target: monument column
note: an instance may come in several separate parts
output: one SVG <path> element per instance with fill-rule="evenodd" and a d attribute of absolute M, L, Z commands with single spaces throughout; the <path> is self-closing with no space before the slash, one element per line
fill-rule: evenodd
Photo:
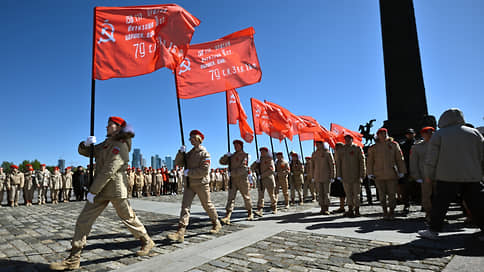
<path fill-rule="evenodd" d="M 380 10 L 383 48 L 387 105 L 387 110 L 388 120 L 384 121 L 384 126 L 388 129 L 391 136 L 398 138 L 402 138 L 407 128 L 414 128 L 417 132 L 424 126 L 431 125 L 435 125 L 435 118 L 428 115 L 427 105 L 418 42 L 413 3 L 413 0 L 380 0 Z"/>

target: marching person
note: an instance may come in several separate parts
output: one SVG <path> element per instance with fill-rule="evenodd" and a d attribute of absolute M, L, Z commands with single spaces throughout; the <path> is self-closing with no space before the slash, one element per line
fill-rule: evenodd
<path fill-rule="evenodd" d="M 4 195 L 7 191 L 8 193 L 7 184 L 7 177 L 5 173 L 4 172 L 2 167 L 0 167 L 0 208 L 3 201 Z"/>
<path fill-rule="evenodd" d="M 140 250 L 135 253 L 139 256 L 146 256 L 155 245 L 149 236 L 144 226 L 140 221 L 131 207 L 127 199 L 127 179 L 125 170 L 128 165 L 131 146 L 131 141 L 134 136 L 134 132 L 131 127 L 126 125 L 126 121 L 119 117 L 109 117 L 107 128 L 107 139 L 101 143 L 94 146 L 94 156 L 96 160 L 96 167 L 94 179 L 90 186 L 87 201 L 77 220 L 73 239 L 71 243 L 72 247 L 69 257 L 58 263 L 51 263 L 50 268 L 54 270 L 77 269 L 80 265 L 80 260 L 81 252 L 86 243 L 87 237 L 95 220 L 103 211 L 109 203 L 111 203 L 124 224 L 135 237 L 141 240 L 142 245 Z M 78 150 L 81 155 L 89 157 L 91 145 L 97 142 L 95 136 L 89 136 L 86 141 L 79 144 Z"/>
<path fill-rule="evenodd" d="M 73 184 L 72 179 L 73 174 L 71 171 L 71 167 L 67 167 L 63 176 L 63 196 L 64 202 L 68 202 L 70 201 Z"/>
<path fill-rule="evenodd" d="M 24 184 L 23 191 L 24 202 L 26 206 L 31 206 L 32 204 L 33 196 L 35 188 L 37 184 L 36 177 L 33 167 L 30 164 L 26 166 L 28 167 L 27 171 L 24 176 L 24 180 L 25 180 Z"/>
<path fill-rule="evenodd" d="M 59 192 L 62 187 L 62 176 L 60 172 L 59 171 L 59 167 L 54 167 L 54 172 L 51 176 L 50 180 L 50 184 L 51 200 L 52 204 L 58 204 L 59 198 L 58 200 L 59 195 Z"/>
<path fill-rule="evenodd" d="M 379 198 L 383 211 L 383 219 L 394 219 L 394 210 L 396 206 L 396 197 L 398 182 L 398 178 L 403 178 L 407 171 L 399 144 L 390 137 L 388 137 L 388 133 L 386 128 L 380 128 L 377 132 L 377 136 L 376 143 L 369 148 L 368 153 L 368 167 L 367 165 L 368 178 L 374 180 L 378 190 Z"/>
<path fill-rule="evenodd" d="M 20 191 L 24 186 L 24 174 L 22 173 L 18 170 L 19 166 L 11 164 L 13 165 L 9 166 L 11 167 L 11 171 L 8 177 L 9 201 L 11 207 L 17 207 L 20 195 Z"/>
<path fill-rule="evenodd" d="M 341 180 L 343 184 L 348 206 L 348 212 L 344 215 L 351 217 L 360 216 L 360 210 L 359 212 L 360 202 L 361 184 L 366 174 L 366 163 L 363 151 L 360 147 L 353 143 L 353 136 L 349 134 L 344 135 L 345 144 L 337 157 L 337 179 Z"/>
<path fill-rule="evenodd" d="M 278 200 L 279 190 L 280 187 L 282 190 L 283 195 L 284 199 L 284 205 L 287 210 L 289 207 L 289 202 L 288 183 L 288 179 L 290 172 L 290 167 L 287 161 L 284 160 L 282 152 L 278 152 L 276 155 L 277 159 L 275 166 L 276 172 L 276 181 L 275 194 L 276 204 Z"/>
<path fill-rule="evenodd" d="M 313 179 L 315 184 L 319 187 L 319 204 L 321 208 L 320 213 L 324 215 L 330 215 L 329 208 L 330 202 L 329 198 L 330 188 L 330 183 L 334 181 L 335 175 L 335 162 L 333 156 L 329 150 L 329 145 L 321 141 L 315 141 L 316 147 L 316 151 L 313 152 L 311 160 L 311 169 L 312 173 L 311 175 Z"/>
<path fill-rule="evenodd" d="M 211 158 L 206 148 L 201 145 L 204 139 L 204 135 L 199 130 L 192 130 L 190 133 L 190 141 L 193 147 L 189 152 L 185 154 L 185 146 L 182 146 L 176 156 L 175 161 L 175 165 L 182 167 L 184 167 L 185 185 L 183 196 L 180 218 L 177 232 L 168 235 L 168 239 L 177 242 L 183 242 L 186 229 L 189 223 L 190 209 L 193 199 L 197 195 L 204 209 L 210 218 L 213 224 L 213 226 L 209 233 L 215 234 L 219 232 L 222 227 L 218 218 L 218 215 L 214 206 L 211 201 L 209 183 L 210 181 L 209 174 Z"/>
<path fill-rule="evenodd" d="M 484 191 L 483 181 L 484 173 L 484 138 L 477 129 L 472 128 L 465 125 L 463 113 L 458 109 L 453 108 L 444 112 L 439 119 L 438 124 L 439 129 L 433 135 L 428 143 L 426 158 L 424 164 L 424 183 L 430 183 L 435 182 L 436 186 L 432 201 L 429 229 L 418 232 L 421 237 L 429 239 L 437 239 L 440 231 L 442 231 L 444 223 L 444 219 L 451 201 L 455 199 L 456 194 L 460 193 L 471 212 L 473 221 L 481 230 L 478 237 L 479 240 L 484 242 L 484 211 L 483 207 Z"/>
<path fill-rule="evenodd" d="M 234 140 L 233 143 L 235 151 L 235 154 L 228 153 L 219 159 L 219 163 L 222 165 L 229 165 L 229 178 L 228 197 L 226 207 L 226 216 L 220 220 L 225 224 L 230 224 L 230 220 L 234 207 L 236 194 L 238 190 L 243 198 L 248 215 L 247 220 L 253 220 L 252 208 L 249 188 L 248 175 L 248 165 L 249 155 L 243 151 L 243 142 L 240 140 Z"/>
<path fill-rule="evenodd" d="M 428 144 L 435 130 L 433 127 L 423 127 L 420 133 L 423 139 L 412 146 L 410 153 L 410 169 L 409 169 L 411 176 L 417 183 L 421 184 L 422 198 L 422 206 L 425 212 L 425 218 L 428 222 L 430 219 L 430 214 L 432 205 L 431 200 L 433 189 L 435 185 L 435 181 L 428 183 L 424 183 L 424 164 L 427 152 Z"/>
<path fill-rule="evenodd" d="M 304 181 L 303 172 L 304 174 L 304 166 L 301 161 L 300 161 L 297 153 L 291 152 L 292 160 L 290 161 L 291 177 L 291 201 L 294 205 L 295 203 L 295 196 L 296 192 L 297 192 L 299 199 L 299 205 L 303 205 L 304 199 L 304 197 L 302 189 Z"/>
<path fill-rule="evenodd" d="M 266 190 L 270 198 L 271 204 L 272 213 L 275 214 L 277 213 L 277 201 L 275 195 L 275 177 L 274 179 L 275 171 L 274 173 L 275 167 L 273 159 L 266 147 L 259 148 L 260 151 L 260 159 L 255 162 L 251 165 L 251 170 L 256 173 L 257 173 L 259 182 L 257 186 L 258 190 L 258 195 L 257 210 L 253 213 L 261 217 L 263 216 L 264 198 L 264 193 Z"/>
<path fill-rule="evenodd" d="M 303 195 L 305 199 L 307 197 L 308 191 L 308 189 L 311 195 L 311 201 L 314 202 L 316 201 L 316 197 L 315 186 L 312 180 L 311 171 L 311 157 L 306 157 L 305 160 L 306 160 L 304 168 L 304 178 Z"/>
<path fill-rule="evenodd" d="M 40 205 L 45 204 L 47 200 L 47 193 L 50 183 L 50 178 L 51 174 L 49 170 L 46 169 L 46 164 L 41 164 L 41 170 L 37 173 L 37 177 L 38 203 Z"/>

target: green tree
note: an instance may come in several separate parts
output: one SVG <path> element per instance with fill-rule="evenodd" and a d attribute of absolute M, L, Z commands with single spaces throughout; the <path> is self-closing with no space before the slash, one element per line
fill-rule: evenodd
<path fill-rule="evenodd" d="M 28 166 L 26 165 L 30 164 L 30 161 L 26 160 L 24 160 L 19 166 L 19 171 L 22 172 L 26 172 L 28 168 Z"/>
<path fill-rule="evenodd" d="M 2 162 L 1 166 L 4 170 L 4 172 L 9 173 L 10 173 L 10 165 L 14 164 L 13 162 L 9 162 L 5 161 L 3 162 Z"/>
<path fill-rule="evenodd" d="M 40 160 L 39 162 L 36 158 L 35 160 L 31 162 L 32 165 L 35 170 L 40 170 L 41 166 Z"/>

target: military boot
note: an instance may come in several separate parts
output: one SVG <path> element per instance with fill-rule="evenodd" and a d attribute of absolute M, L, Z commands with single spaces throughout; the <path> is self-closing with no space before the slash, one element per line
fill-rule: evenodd
<path fill-rule="evenodd" d="M 258 210 L 254 212 L 254 214 L 260 217 L 263 217 L 263 212 L 262 208 L 259 208 Z"/>
<path fill-rule="evenodd" d="M 213 227 L 212 228 L 210 231 L 211 234 L 215 234 L 219 232 L 222 227 L 222 226 L 219 220 L 218 219 L 215 221 L 211 223 L 213 223 Z"/>
<path fill-rule="evenodd" d="M 285 202 L 285 207 L 283 208 L 288 209 L 289 209 L 289 202 L 287 199 Z M 274 212 L 273 211 L 273 213 L 274 213 Z"/>
<path fill-rule="evenodd" d="M 178 231 L 174 233 L 168 234 L 167 238 L 172 241 L 176 242 L 180 242 L 180 243 L 184 242 L 184 237 L 186 229 L 184 226 L 179 225 Z"/>
<path fill-rule="evenodd" d="M 142 242 L 141 249 L 135 253 L 139 256 L 144 256 L 148 255 L 150 251 L 155 245 L 155 244 L 151 238 L 147 235 L 140 238 L 141 242 Z"/>
<path fill-rule="evenodd" d="M 67 258 L 60 262 L 51 263 L 49 266 L 51 270 L 55 270 L 59 271 L 77 269 L 80 267 L 80 257 L 82 249 L 81 248 L 73 247 L 70 254 Z"/>
<path fill-rule="evenodd" d="M 277 214 L 277 207 L 275 206 L 270 207 L 272 208 L 272 214 Z"/>
<path fill-rule="evenodd" d="M 355 217 L 360 217 L 361 215 L 359 211 L 359 207 L 357 206 L 356 205 L 354 212 Z"/>
<path fill-rule="evenodd" d="M 220 220 L 221 222 L 222 223 L 226 225 L 230 225 L 231 224 L 230 221 L 231 216 L 232 212 L 227 212 L 225 217 Z"/>
<path fill-rule="evenodd" d="M 250 221 L 254 220 L 254 219 L 253 215 L 252 210 L 248 210 L 248 215 L 247 220 Z"/>

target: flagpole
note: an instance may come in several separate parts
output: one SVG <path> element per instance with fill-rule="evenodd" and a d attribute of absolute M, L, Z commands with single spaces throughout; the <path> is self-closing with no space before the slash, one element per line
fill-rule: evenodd
<path fill-rule="evenodd" d="M 289 152 L 287 142 L 287 138 L 284 138 L 285 145 L 288 158 L 288 160 L 291 158 Z"/>
<path fill-rule="evenodd" d="M 184 137 L 183 123 L 182 121 L 181 108 L 177 82 L 176 71 L 178 69 L 175 69 L 175 74 L 174 72 L 176 90 L 177 104 L 179 121 L 181 137 L 182 146 L 185 146 Z M 184 169 L 187 169 L 187 165 L 186 152 L 183 152 L 183 155 Z M 186 177 L 186 186 L 188 189 L 189 185 L 189 179 L 187 175 Z"/>
<path fill-rule="evenodd" d="M 305 164 L 305 159 L 303 153 L 302 142 L 301 144 L 300 134 L 298 134 L 298 138 L 300 147 L 301 156 L 303 164 Z"/>
<path fill-rule="evenodd" d="M 271 147 L 273 160 L 275 161 L 275 158 L 273 144 L 272 137 L 269 135 Z"/>
<path fill-rule="evenodd" d="M 227 120 L 226 124 L 227 130 L 227 145 L 228 151 L 230 154 L 230 139 L 229 120 L 229 114 L 228 103 L 229 101 L 228 92 L 226 89 L 225 93 L 226 101 L 226 114 Z M 232 188 L 231 168 L 231 156 L 229 156 L 228 159 L 228 163 L 229 181 L 229 190 L 233 189 Z"/>
<path fill-rule="evenodd" d="M 92 72 L 91 85 L 91 99 L 90 122 L 90 136 L 94 136 L 94 132 L 95 110 L 95 85 L 96 87 L 95 80 L 94 70 L 95 62 L 95 41 L 96 19 L 96 8 L 94 8 L 93 21 L 93 35 L 92 42 L 93 40 L 92 51 L 92 67 L 91 74 Z M 93 167 L 94 165 L 94 144 L 90 145 L 89 165 L 89 169 L 88 185 L 90 186 L 94 179 Z"/>
<path fill-rule="evenodd" d="M 254 135 L 256 150 L 256 154 L 258 160 L 259 158 L 259 151 L 257 139 L 256 129 L 255 125 L 255 121 L 253 107 L 253 102 L 252 98 L 250 99 L 251 105 L 252 118 L 254 130 Z"/>

